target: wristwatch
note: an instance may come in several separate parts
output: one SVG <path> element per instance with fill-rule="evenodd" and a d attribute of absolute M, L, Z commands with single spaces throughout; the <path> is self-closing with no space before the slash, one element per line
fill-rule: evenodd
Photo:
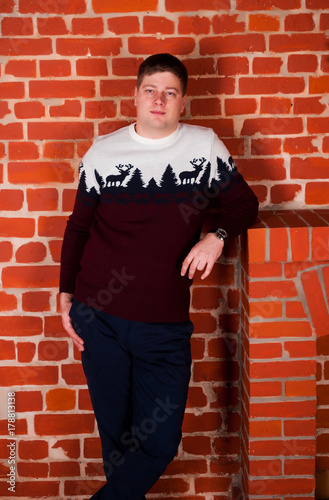
<path fill-rule="evenodd" d="M 229 236 L 227 232 L 223 229 L 222 228 L 218 228 L 210 231 L 208 232 L 215 234 L 216 237 L 221 240 L 225 243 Z"/>

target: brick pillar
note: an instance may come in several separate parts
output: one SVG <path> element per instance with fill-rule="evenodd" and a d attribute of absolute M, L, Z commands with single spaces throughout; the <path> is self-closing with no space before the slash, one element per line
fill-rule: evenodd
<path fill-rule="evenodd" d="M 329 218 L 328 211 L 305 211 L 262 212 L 258 221 L 242 239 L 241 279 L 242 289 L 242 409 L 243 424 L 242 433 L 242 488 L 245 499 L 261 500 L 270 496 L 284 500 L 298 496 L 298 500 L 314 498 L 315 479 L 316 427 L 316 341 L 318 337 L 329 333 L 329 317 L 327 307 L 328 279 L 328 264 Z"/>

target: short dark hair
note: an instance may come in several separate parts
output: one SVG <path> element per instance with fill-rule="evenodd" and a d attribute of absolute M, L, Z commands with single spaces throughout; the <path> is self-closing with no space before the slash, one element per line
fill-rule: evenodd
<path fill-rule="evenodd" d="M 139 68 L 137 78 L 137 88 L 138 90 L 145 75 L 151 75 L 157 72 L 170 72 L 177 76 L 180 81 L 183 96 L 184 94 L 185 96 L 187 89 L 188 73 L 186 68 L 182 62 L 176 57 L 170 54 L 166 53 L 158 53 L 150 56 L 142 62 Z"/>

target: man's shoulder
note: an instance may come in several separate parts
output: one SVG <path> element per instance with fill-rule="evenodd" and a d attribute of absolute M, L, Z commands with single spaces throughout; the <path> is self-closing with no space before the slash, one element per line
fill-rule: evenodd
<path fill-rule="evenodd" d="M 193 136 L 193 137 L 197 136 L 210 137 L 208 138 L 214 137 L 215 133 L 212 128 L 204 126 L 196 125 L 195 125 L 188 123 L 183 122 L 180 124 L 182 133 L 183 133 L 189 136 L 189 137 Z"/>
<path fill-rule="evenodd" d="M 94 146 L 100 146 L 104 144 L 106 145 L 111 142 L 115 143 L 120 140 L 122 140 L 126 137 L 127 139 L 129 135 L 128 129 L 129 131 L 129 125 L 118 129 L 110 133 L 99 136 L 94 139 Z"/>

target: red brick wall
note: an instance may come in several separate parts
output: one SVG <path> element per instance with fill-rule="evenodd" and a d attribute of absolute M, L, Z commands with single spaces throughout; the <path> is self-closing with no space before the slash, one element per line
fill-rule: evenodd
<path fill-rule="evenodd" d="M 287 208 L 322 207 L 329 203 L 329 122 L 328 113 L 329 67 L 328 50 L 329 8 L 327 0 L 4 0 L 0 5 L 1 18 L 0 149 L 0 206 L 1 210 L 0 231 L 1 290 L 0 295 L 0 411 L 1 425 L 0 456 L 2 460 L 0 498 L 14 497 L 7 489 L 9 429 L 18 439 L 14 454 L 17 467 L 16 496 L 83 499 L 102 481 L 99 444 L 78 355 L 63 332 L 58 312 L 57 295 L 59 253 L 66 219 L 72 207 L 79 161 L 96 135 L 107 133 L 130 122 L 134 116 L 132 97 L 137 66 L 144 57 L 157 51 L 170 51 L 184 60 L 190 72 L 189 98 L 185 119 L 192 123 L 212 126 L 228 146 L 238 165 L 266 209 L 272 206 Z M 208 279 L 193 288 L 192 313 L 196 328 L 193 340 L 194 367 L 182 444 L 177 458 L 153 490 L 153 498 L 163 493 L 166 497 L 205 500 L 228 500 L 233 485 L 239 485 L 241 438 L 239 382 L 239 295 L 238 248 L 233 245 Z M 7 392 L 15 392 L 16 415 L 15 428 L 8 429 Z M 322 357 L 320 399 L 325 406 L 328 362 Z M 321 356 L 328 355 L 328 346 L 322 346 Z"/>

